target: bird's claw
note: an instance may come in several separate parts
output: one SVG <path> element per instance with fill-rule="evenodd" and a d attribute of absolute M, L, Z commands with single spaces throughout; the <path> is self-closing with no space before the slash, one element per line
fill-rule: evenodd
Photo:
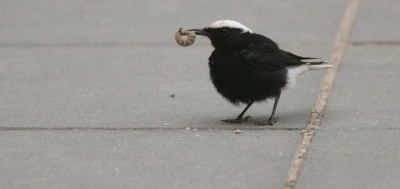
<path fill-rule="evenodd" d="M 230 119 L 224 120 L 220 120 L 227 123 L 238 124 L 242 123 L 243 121 L 247 121 L 253 118 L 250 117 L 252 116 L 247 116 L 243 118 Z"/>
<path fill-rule="evenodd" d="M 260 122 L 256 122 L 255 124 L 260 125 L 266 125 L 273 126 L 273 124 L 277 122 L 279 119 L 278 117 L 272 117 L 270 118 L 268 119 L 270 120 Z"/>

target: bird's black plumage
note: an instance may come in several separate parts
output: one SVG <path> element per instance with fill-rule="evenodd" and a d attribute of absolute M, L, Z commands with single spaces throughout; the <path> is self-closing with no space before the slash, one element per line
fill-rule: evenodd
<path fill-rule="evenodd" d="M 276 98 L 273 113 L 269 121 L 263 123 L 272 125 L 277 120 L 274 116 L 275 111 L 281 91 L 288 83 L 288 68 L 302 65 L 307 63 L 300 60 L 313 59 L 315 58 L 303 57 L 280 49 L 276 43 L 270 39 L 264 36 L 250 32 L 245 32 L 243 28 L 223 26 L 221 27 L 207 27 L 203 29 L 193 29 L 197 34 L 204 35 L 208 37 L 215 48 L 209 59 L 210 77 L 217 91 L 230 102 L 236 105 L 243 103 L 248 104 L 245 110 L 235 119 L 231 120 L 227 120 L 228 122 L 239 123 L 243 120 L 243 115 L 253 102 L 263 101 L 269 98 Z M 324 62 L 316 62 L 319 64 Z"/>
<path fill-rule="evenodd" d="M 237 105 L 241 102 L 247 104 L 253 101 L 262 101 L 270 97 L 274 97 L 280 93 L 280 89 L 285 86 L 287 82 L 286 79 L 287 70 L 283 69 L 270 71 L 266 71 L 250 64 L 246 62 L 244 58 L 239 58 L 232 53 L 227 53 L 221 52 L 217 49 L 215 49 L 209 59 L 210 75 L 212 81 L 218 92 L 230 102 Z"/>

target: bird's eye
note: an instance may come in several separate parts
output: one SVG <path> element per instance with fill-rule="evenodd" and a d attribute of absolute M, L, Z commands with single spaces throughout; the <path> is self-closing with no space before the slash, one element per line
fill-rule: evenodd
<path fill-rule="evenodd" d="M 225 29 L 222 30 L 218 33 L 222 36 L 224 36 L 228 34 L 228 31 Z"/>

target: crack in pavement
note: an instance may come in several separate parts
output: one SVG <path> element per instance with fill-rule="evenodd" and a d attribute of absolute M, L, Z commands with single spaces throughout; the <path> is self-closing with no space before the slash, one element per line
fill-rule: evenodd
<path fill-rule="evenodd" d="M 210 128 L 178 127 L 144 127 L 140 128 L 124 127 L 115 127 L 111 128 L 103 127 L 57 127 L 59 128 L 51 127 L 0 127 L 0 131 L 29 131 L 33 130 L 42 131 L 48 130 L 55 131 L 78 130 L 135 130 L 143 131 L 162 130 L 191 130 L 189 131 L 198 130 L 211 130 L 215 131 L 216 130 L 220 131 L 229 130 L 234 130 L 238 129 L 243 130 L 273 130 L 294 131 L 298 131 L 302 129 L 300 128 L 282 128 L 260 127 L 246 127 L 248 128 L 241 127 L 219 128 Z"/>
<path fill-rule="evenodd" d="M 284 189 L 294 189 L 305 160 L 306 155 L 315 132 L 319 129 L 322 118 L 323 113 L 325 109 L 330 93 L 332 86 L 340 66 L 344 54 L 347 48 L 351 29 L 353 25 L 361 0 L 352 0 L 348 5 L 336 36 L 334 43 L 333 52 L 329 61 L 335 66 L 327 70 L 322 82 L 322 86 L 320 91 L 315 105 L 311 113 L 309 122 L 306 127 L 302 131 L 302 137 L 300 143 L 299 143 L 290 166 L 287 177 L 284 184 Z"/>

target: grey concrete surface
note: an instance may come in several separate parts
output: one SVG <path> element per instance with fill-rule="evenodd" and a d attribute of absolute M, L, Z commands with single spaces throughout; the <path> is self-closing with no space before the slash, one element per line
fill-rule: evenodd
<path fill-rule="evenodd" d="M 122 131 L 86 130 L 73 130 L 69 131 L 0 131 L 0 160 L 0 188 L 50 188 L 74 188 L 78 189 L 101 188 L 201 188 L 281 188 L 283 181 L 300 137 L 298 131 L 244 131 L 240 134 L 234 134 L 234 131 L 209 131 L 179 130 L 167 131 L 163 130 L 149 131 L 138 131 L 126 130 Z"/>
<path fill-rule="evenodd" d="M 48 1 L 8 1 L 0 2 L 0 188 L 239 188 L 281 188 L 300 137 L 300 129 L 305 126 L 317 96 L 324 71 L 310 72 L 299 77 L 297 85 L 282 94 L 277 113 L 281 120 L 272 128 L 253 126 L 254 122 L 269 118 L 273 100 L 255 105 L 247 112 L 254 119 L 239 126 L 226 124 L 218 120 L 236 117 L 244 107 L 234 107 L 217 94 L 209 80 L 207 59 L 213 49 L 206 38 L 198 38 L 193 46 L 182 48 L 175 44 L 173 35 L 179 27 L 188 28 L 204 27 L 217 20 L 230 19 L 239 21 L 256 32 L 272 38 L 284 49 L 300 55 L 330 58 L 333 42 L 348 2 L 344 0 L 330 1 L 305 0 L 297 1 L 163 1 Z M 322 124 L 313 140 L 296 188 L 396 188 L 399 184 L 398 136 L 399 88 L 398 24 L 400 19 L 397 12 L 398 2 L 394 0 L 377 1 L 363 0 L 351 36 L 353 46 L 349 48 L 332 90 Z M 233 134 L 236 128 L 242 129 L 242 134 Z"/>
<path fill-rule="evenodd" d="M 297 188 L 303 189 L 332 188 L 364 188 L 368 189 L 381 188 L 396 188 L 400 185 L 399 178 L 400 168 L 399 149 L 398 145 L 400 132 L 399 127 L 400 98 L 398 94 L 400 90 L 398 77 L 400 68 L 399 63 L 400 57 L 398 53 L 399 47 L 384 46 L 369 46 L 351 47 L 348 51 L 334 85 L 322 123 L 322 128 L 317 133 L 311 144 L 305 165 L 301 173 Z"/>
<path fill-rule="evenodd" d="M 193 1 L 189 2 L 176 0 L 160 1 L 137 1 L 119 0 L 110 2 L 98 0 L 94 1 L 64 0 L 58 1 L 44 0 L 36 1 L 23 0 L 19 1 L 4 1 L 0 7 L 0 41 L 3 45 L 56 44 L 61 45 L 88 44 L 111 44 L 118 43 L 138 45 L 145 44 L 162 45 L 175 43 L 173 36 L 179 27 L 188 28 L 193 28 L 209 26 L 214 21 L 226 19 L 236 20 L 244 24 L 256 32 L 265 34 L 279 42 L 291 43 L 295 42 L 314 43 L 331 43 L 338 27 L 346 6 L 346 0 L 328 1 L 306 0 L 288 2 L 282 1 L 244 1 L 238 0 L 226 2 L 222 1 Z"/>
<path fill-rule="evenodd" d="M 333 87 L 331 96 L 328 102 L 328 106 L 322 121 L 322 128 L 317 133 L 311 144 L 307 159 L 296 187 L 300 189 L 327 188 L 341 188 L 392 189 L 399 188 L 400 182 L 399 136 L 400 108 L 399 84 L 400 63 L 399 46 L 395 45 L 400 37 L 397 30 L 400 17 L 395 7 L 398 7 L 399 1 L 385 1 L 385 3 L 365 0 L 362 4 L 351 37 L 351 42 L 361 42 L 349 47 Z"/>
<path fill-rule="evenodd" d="M 211 47 L 194 46 L 189 48 L 182 48 L 178 46 L 172 46 L 168 48 L 162 47 L 76 47 L 72 48 L 64 47 L 51 48 L 47 47 L 33 48 L 4 48 L 0 53 L 0 60 L 1 96 L 0 123 L 1 127 L 26 128 L 98 127 L 107 128 L 184 128 L 188 127 L 230 129 L 234 127 L 244 128 L 251 127 L 259 128 L 254 122 L 268 119 L 272 111 L 273 100 L 257 104 L 249 110 L 247 115 L 251 115 L 254 119 L 242 125 L 232 125 L 219 121 L 223 119 L 234 118 L 241 112 L 244 107 L 236 107 L 230 104 L 217 93 L 209 79 L 207 59 L 212 51 Z M 277 112 L 280 121 L 276 128 L 302 128 L 307 121 L 321 82 L 324 71 L 314 71 L 300 76 L 297 85 L 283 93 Z M 287 46 L 287 49 L 304 54 L 316 55 L 322 57 L 329 57 L 329 47 L 320 48 Z"/>
<path fill-rule="evenodd" d="M 387 42 L 392 43 L 394 42 L 399 43 L 400 39 L 399 31 L 400 29 L 400 25 L 398 24 L 400 19 L 400 15 L 398 11 L 398 7 L 400 7 L 400 1 L 394 0 L 377 1 L 371 0 L 363 0 L 360 9 L 359 13 L 358 18 L 355 23 L 353 31 L 351 36 L 350 41 L 355 42 Z"/>
<path fill-rule="evenodd" d="M 397 94 L 400 90 L 399 82 L 400 64 L 399 46 L 384 46 L 364 46 L 350 47 L 345 58 L 332 90 L 333 92 L 329 100 L 328 108 L 324 115 L 323 123 L 326 129 L 348 129 L 352 128 L 363 129 L 371 129 L 400 128 L 398 124 L 400 120 L 399 114 L 400 110 L 400 95 Z"/>
<path fill-rule="evenodd" d="M 344 129 L 346 130 L 319 130 L 311 144 L 311 148 L 307 156 L 307 160 L 302 172 L 296 188 L 301 189 L 335 189 L 339 188 L 344 189 L 362 188 L 367 189 L 393 189 L 398 188 L 399 184 L 400 166 L 400 149 L 399 145 L 400 139 L 400 131 L 395 129 L 361 130 Z"/>

